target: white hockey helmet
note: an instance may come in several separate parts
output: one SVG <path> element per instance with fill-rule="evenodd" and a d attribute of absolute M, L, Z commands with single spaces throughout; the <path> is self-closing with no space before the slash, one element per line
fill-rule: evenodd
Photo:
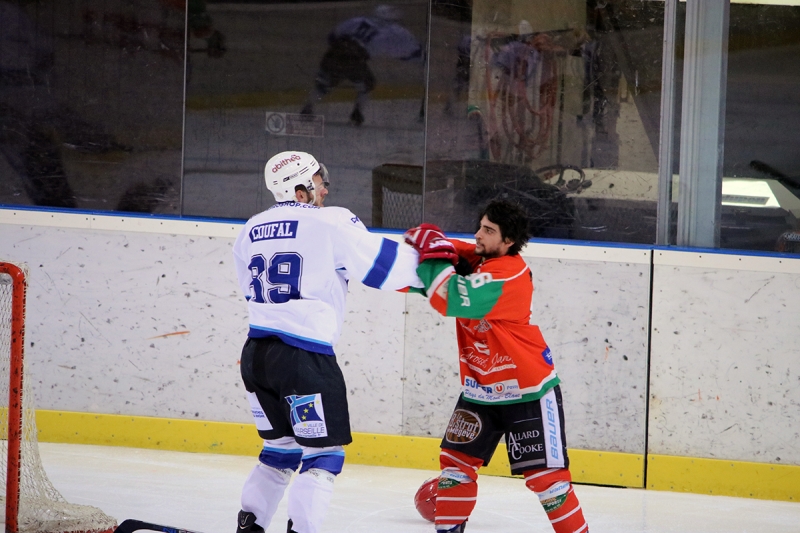
<path fill-rule="evenodd" d="M 277 202 L 291 201 L 295 199 L 295 187 L 302 184 L 310 191 L 314 190 L 313 175 L 320 172 L 320 163 L 310 154 L 297 151 L 285 151 L 273 156 L 267 163 L 264 170 L 266 186 L 273 194 Z"/>

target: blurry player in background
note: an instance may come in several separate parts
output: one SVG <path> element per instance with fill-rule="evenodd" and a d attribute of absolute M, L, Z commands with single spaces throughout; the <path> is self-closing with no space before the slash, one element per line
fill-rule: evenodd
<path fill-rule="evenodd" d="M 327 179 L 324 168 L 312 155 L 302 152 L 282 152 L 270 159 L 265 168 L 265 180 L 277 203 L 248 221 L 235 242 L 233 252 L 239 285 L 248 303 L 250 330 L 241 355 L 241 373 L 259 435 L 265 440 L 258 462 L 243 485 L 237 533 L 264 531 L 268 527 L 294 471 L 300 470 L 288 492 L 289 532 L 318 533 L 330 502 L 335 476 L 341 472 L 345 457 L 343 446 L 352 442 L 345 383 L 333 350 L 341 332 L 348 280 L 355 279 L 370 287 L 391 290 L 423 286 L 415 272 L 419 256 L 411 247 L 369 233 L 357 216 L 343 207 L 320 208 Z"/>
<path fill-rule="evenodd" d="M 61 151 L 67 149 L 86 154 L 94 154 L 123 149 L 103 127 L 85 119 L 82 115 L 56 98 L 58 83 L 56 57 L 56 44 L 54 36 L 41 29 L 37 20 L 29 13 L 25 2 L 0 1 L 0 158 L 4 158 L 10 171 L 7 175 L 0 173 L 0 181 L 9 182 L 13 192 L 20 184 L 32 205 L 66 208 L 77 208 L 77 198 L 70 184 Z M 35 5 L 30 11 L 36 13 Z"/>
<path fill-rule="evenodd" d="M 561 390 L 550 351 L 538 327 L 530 324 L 533 287 L 531 272 L 519 253 L 529 238 L 527 215 L 519 206 L 504 200 L 494 200 L 481 212 L 475 244 L 446 239 L 436 226 L 424 224 L 405 233 L 405 240 L 420 252 L 420 264 L 417 271 L 424 285 L 431 304 L 441 315 L 456 317 L 462 390 L 441 443 L 440 466 L 434 524 L 439 532 L 463 532 L 469 517 L 476 504 L 478 469 L 489 462 L 500 439 L 504 434 L 512 475 L 524 475 L 526 487 L 536 493 L 556 533 L 586 533 L 588 528 L 572 486 L 567 453 Z"/>
<path fill-rule="evenodd" d="M 444 112 L 449 115 L 453 112 L 453 105 L 457 104 L 461 98 L 462 94 L 467 93 L 469 89 L 471 62 L 471 35 L 467 34 L 462 37 L 456 49 L 457 53 L 457 58 L 455 72 L 451 85 L 451 91 L 444 108 Z"/>
<path fill-rule="evenodd" d="M 207 8 L 207 0 L 159 0 L 162 4 L 172 9 L 187 12 L 188 31 L 190 40 L 203 40 L 206 46 L 197 49 L 190 41 L 189 52 L 204 52 L 211 58 L 221 58 L 227 52 L 225 35 L 216 29 Z"/>
<path fill-rule="evenodd" d="M 354 83 L 357 93 L 355 104 L 349 122 L 358 127 L 364 122 L 363 109 L 368 99 L 369 93 L 374 90 L 376 82 L 375 77 L 368 64 L 369 58 L 384 57 L 406 61 L 416 60 L 421 62 L 423 57 L 420 43 L 410 32 L 398 23 L 401 17 L 400 10 L 394 6 L 378 5 L 370 17 L 354 17 L 339 24 L 328 36 L 329 47 L 322 59 L 315 80 L 315 84 L 301 112 L 303 114 L 313 114 L 315 104 L 344 80 Z"/>

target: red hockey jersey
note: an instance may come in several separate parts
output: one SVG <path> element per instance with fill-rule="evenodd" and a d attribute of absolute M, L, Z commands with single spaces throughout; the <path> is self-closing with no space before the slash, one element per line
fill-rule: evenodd
<path fill-rule="evenodd" d="M 457 336 L 464 399 L 474 402 L 498 404 L 524 402 L 538 399 L 560 382 L 554 367 L 550 351 L 537 325 L 530 324 L 533 287 L 531 271 L 519 255 L 485 259 L 475 254 L 475 245 L 451 239 L 461 257 L 467 259 L 472 266 L 474 272 L 467 276 L 459 276 L 448 261 L 431 260 L 421 263 L 417 271 L 425 286 L 431 304 L 441 315 L 457 317 Z"/>

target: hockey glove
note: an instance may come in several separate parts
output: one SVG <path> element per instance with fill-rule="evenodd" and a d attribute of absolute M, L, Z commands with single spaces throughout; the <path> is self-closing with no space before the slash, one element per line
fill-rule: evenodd
<path fill-rule="evenodd" d="M 455 265 L 458 263 L 459 257 L 453 245 L 445 237 L 440 228 L 432 224 L 424 223 L 417 227 L 412 228 L 405 232 L 404 237 L 405 242 L 415 248 L 420 253 L 420 262 L 430 259 L 443 259 L 448 261 Z"/>

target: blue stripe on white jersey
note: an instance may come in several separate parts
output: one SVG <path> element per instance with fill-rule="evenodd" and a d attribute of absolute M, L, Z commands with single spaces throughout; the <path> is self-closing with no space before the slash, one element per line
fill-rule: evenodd
<path fill-rule="evenodd" d="M 335 355 L 333 348 L 330 344 L 313 339 L 303 337 L 289 334 L 285 332 L 263 327 L 261 327 L 250 324 L 250 329 L 248 335 L 251 338 L 264 338 L 274 336 L 278 337 L 286 344 L 312 352 L 327 355 Z"/>
<path fill-rule="evenodd" d="M 363 284 L 373 288 L 381 288 L 393 266 L 396 260 L 398 251 L 398 243 L 384 238 L 378 255 L 373 263 L 372 267 L 362 281 Z"/>

